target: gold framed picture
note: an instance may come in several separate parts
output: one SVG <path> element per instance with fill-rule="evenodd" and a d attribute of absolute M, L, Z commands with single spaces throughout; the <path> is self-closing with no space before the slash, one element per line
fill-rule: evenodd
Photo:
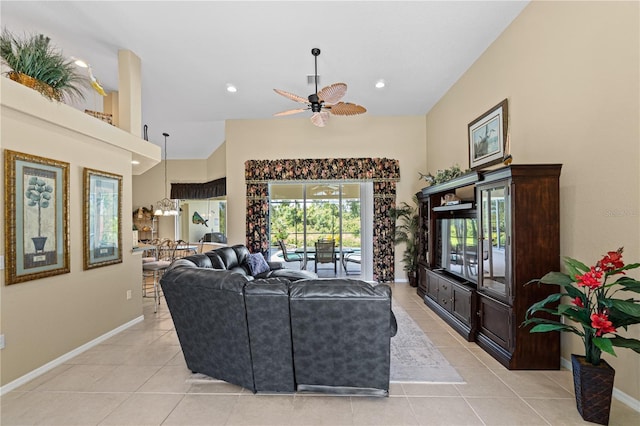
<path fill-rule="evenodd" d="M 83 172 L 84 189 L 83 194 L 83 221 L 84 233 L 83 248 L 84 270 L 115 264 L 122 262 L 122 208 L 121 204 L 122 192 L 122 176 L 102 171 L 86 168 Z"/>
<path fill-rule="evenodd" d="M 9 150 L 5 150 L 5 245 L 7 253 L 7 263 L 5 272 L 6 284 L 14 284 L 70 272 L 69 251 L 69 163 Z"/>

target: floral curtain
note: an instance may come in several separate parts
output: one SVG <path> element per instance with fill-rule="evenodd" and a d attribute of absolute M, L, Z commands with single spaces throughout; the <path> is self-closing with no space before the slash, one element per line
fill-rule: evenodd
<path fill-rule="evenodd" d="M 368 181 L 373 182 L 374 203 L 373 250 L 373 276 L 376 281 L 383 282 L 394 281 L 394 251 L 393 234 L 395 222 L 389 217 L 389 209 L 395 205 L 396 183 L 400 177 L 398 160 L 383 158 L 350 158 L 346 159 L 294 159 L 272 160 L 250 160 L 245 162 L 245 175 L 247 199 L 246 230 L 247 246 L 251 252 L 267 253 L 269 249 L 268 231 L 269 215 L 269 199 L 268 186 L 271 181 L 333 180 Z"/>

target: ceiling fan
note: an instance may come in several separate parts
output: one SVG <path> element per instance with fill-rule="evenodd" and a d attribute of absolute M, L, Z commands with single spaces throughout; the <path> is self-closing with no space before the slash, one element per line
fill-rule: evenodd
<path fill-rule="evenodd" d="M 315 92 L 306 98 L 278 89 L 274 89 L 275 92 L 287 98 L 300 103 L 307 104 L 307 107 L 288 110 L 274 114 L 274 116 L 283 116 L 295 114 L 310 110 L 313 112 L 311 120 L 314 125 L 320 127 L 324 127 L 328 120 L 330 114 L 347 116 L 361 114 L 366 112 L 366 108 L 356 104 L 340 101 L 347 91 L 347 85 L 344 83 L 335 83 L 325 87 L 318 91 L 317 57 L 322 53 L 319 48 L 313 48 L 311 52 L 315 59 Z"/>

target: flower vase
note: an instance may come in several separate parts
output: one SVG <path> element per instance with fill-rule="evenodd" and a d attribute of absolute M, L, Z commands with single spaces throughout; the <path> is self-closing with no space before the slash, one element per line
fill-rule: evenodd
<path fill-rule="evenodd" d="M 606 361 L 601 360 L 599 365 L 592 365 L 586 361 L 586 357 L 572 354 L 571 356 L 573 372 L 575 394 L 577 409 L 584 420 L 598 424 L 607 425 L 609 421 L 612 394 L 614 381 L 615 371 Z"/>

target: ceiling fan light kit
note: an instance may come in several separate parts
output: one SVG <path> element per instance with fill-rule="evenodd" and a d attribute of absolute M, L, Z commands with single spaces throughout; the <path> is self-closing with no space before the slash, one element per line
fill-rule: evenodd
<path fill-rule="evenodd" d="M 347 91 L 347 85 L 344 83 L 335 83 L 325 87 L 318 91 L 317 57 L 321 52 L 319 48 L 314 48 L 310 51 L 314 57 L 315 63 L 315 73 L 314 77 L 315 85 L 315 92 L 306 98 L 278 89 L 273 89 L 278 94 L 296 102 L 307 104 L 307 107 L 288 110 L 274 114 L 274 116 L 282 116 L 291 115 L 311 110 L 312 112 L 311 122 L 318 127 L 323 127 L 327 124 L 330 114 L 347 116 L 361 114 L 366 112 L 366 108 L 356 104 L 340 101 Z"/>

